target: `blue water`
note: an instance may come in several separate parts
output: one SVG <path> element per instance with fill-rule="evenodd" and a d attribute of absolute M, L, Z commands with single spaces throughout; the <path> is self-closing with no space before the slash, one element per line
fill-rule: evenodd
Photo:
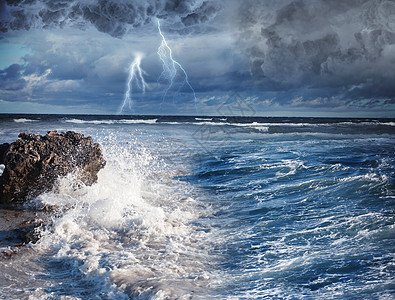
<path fill-rule="evenodd" d="M 12 261 L 0 261 L 4 271 L 0 278 L 0 292 L 7 298 L 29 297 L 57 299 L 66 296 L 76 299 L 104 298 L 115 299 L 393 299 L 395 292 L 395 225 L 394 160 L 395 120 L 288 118 L 241 118 L 125 116 L 73 116 L 3 115 L 0 119 L 0 142 L 12 142 L 22 130 L 43 134 L 48 130 L 74 130 L 91 136 L 102 145 L 107 165 L 99 174 L 99 183 L 79 190 L 72 189 L 73 177 L 59 179 L 58 188 L 33 200 L 35 204 L 57 204 L 64 208 L 43 233 L 42 239 Z"/>

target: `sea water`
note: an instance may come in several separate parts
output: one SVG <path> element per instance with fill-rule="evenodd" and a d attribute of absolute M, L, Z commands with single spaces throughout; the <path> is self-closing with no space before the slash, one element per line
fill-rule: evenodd
<path fill-rule="evenodd" d="M 5 299 L 326 299 L 393 299 L 395 292 L 394 164 L 395 120 L 359 119 L 188 117 L 132 116 L 0 115 L 0 142 L 14 142 L 20 132 L 44 134 L 49 130 L 81 132 L 101 144 L 107 164 L 99 173 L 98 182 L 91 186 L 84 186 L 71 174 L 58 180 L 54 188 L 29 202 L 30 206 L 56 205 L 47 226 L 41 230 L 41 239 L 35 244 L 30 244 L 10 259 L 0 259 L 0 298 Z"/>

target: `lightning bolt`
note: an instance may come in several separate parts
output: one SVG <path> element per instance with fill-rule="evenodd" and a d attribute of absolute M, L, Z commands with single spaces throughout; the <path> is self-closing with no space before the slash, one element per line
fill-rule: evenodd
<path fill-rule="evenodd" d="M 195 91 L 189 82 L 188 76 L 185 70 L 180 63 L 175 60 L 172 55 L 172 50 L 168 45 L 166 40 L 161 30 L 159 19 L 157 23 L 159 33 L 162 39 L 161 45 L 159 47 L 157 53 L 163 64 L 163 71 L 159 77 L 158 82 L 162 77 L 169 82 L 167 87 L 164 92 L 162 99 L 162 104 L 169 91 L 174 85 L 175 78 L 178 72 L 184 78 L 178 90 L 178 93 L 186 84 L 192 92 L 194 99 L 195 110 L 197 111 L 196 96 Z"/>
<path fill-rule="evenodd" d="M 148 87 L 148 85 L 145 81 L 143 75 L 146 74 L 144 70 L 143 71 L 140 65 L 143 55 L 137 52 L 134 59 L 131 63 L 129 67 L 129 74 L 125 93 L 123 102 L 119 110 L 118 114 L 121 114 L 127 107 L 131 111 L 133 106 L 132 91 L 134 85 L 144 93 Z"/>

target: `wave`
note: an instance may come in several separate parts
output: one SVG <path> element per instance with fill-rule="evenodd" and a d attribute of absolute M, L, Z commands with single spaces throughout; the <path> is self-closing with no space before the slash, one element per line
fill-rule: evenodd
<path fill-rule="evenodd" d="M 83 124 L 113 124 L 116 122 L 113 120 L 91 120 L 73 119 L 65 119 L 67 120 L 63 120 L 68 123 Z"/>
<path fill-rule="evenodd" d="M 391 126 L 395 126 L 395 122 L 350 122 L 328 123 L 281 123 L 254 122 L 250 123 L 226 123 L 230 125 L 241 126 L 250 126 L 254 125 L 265 126 L 271 126 L 292 127 L 324 127 L 342 125 L 350 125 L 357 126 L 366 125 L 370 125 Z"/>
<path fill-rule="evenodd" d="M 195 118 L 196 121 L 213 121 L 213 118 Z"/>
<path fill-rule="evenodd" d="M 187 121 L 163 121 L 157 120 L 157 123 L 163 124 L 176 125 L 181 124 L 202 125 L 225 126 L 253 127 L 255 126 L 266 127 L 326 127 L 343 125 L 362 126 L 370 125 L 375 126 L 395 126 L 395 122 L 351 122 L 329 123 L 295 123 L 263 122 L 247 122 L 243 123 L 237 122 L 229 122 L 225 119 L 220 119 L 220 122 L 216 121 L 213 119 L 194 118 L 197 120 L 199 119 L 199 122 Z"/>
<path fill-rule="evenodd" d="M 68 123 L 83 124 L 96 124 L 94 125 L 104 124 L 108 125 L 115 124 L 155 124 L 157 120 L 158 119 L 146 119 L 148 120 L 143 119 L 139 119 L 135 120 L 131 119 L 131 120 L 126 119 L 118 120 L 92 120 L 72 119 L 63 120 Z"/>
<path fill-rule="evenodd" d="M 249 127 L 258 129 L 262 129 L 266 131 L 269 127 L 264 124 L 258 123 L 257 122 L 249 123 L 237 123 L 221 122 L 209 121 L 193 122 L 189 122 L 181 121 L 183 122 L 175 121 L 160 121 L 160 120 L 156 123 L 160 124 L 175 125 L 196 125 L 201 126 L 205 125 L 212 126 L 226 126 L 245 127 Z"/>
<path fill-rule="evenodd" d="M 180 119 L 168 117 L 155 117 L 157 118 L 139 119 L 97 119 L 89 120 L 82 118 L 71 118 L 63 119 L 65 123 L 102 125 L 122 124 L 126 125 L 143 124 L 182 125 L 215 126 L 228 126 L 249 128 L 264 132 L 277 133 L 282 131 L 289 132 L 289 130 L 311 130 L 323 130 L 327 131 L 333 128 L 339 128 L 343 130 L 359 130 L 360 128 L 369 126 L 370 130 L 379 130 L 388 131 L 395 126 L 395 122 L 375 121 L 356 121 L 316 123 L 317 122 L 271 122 L 247 121 L 229 120 L 226 118 L 214 118 L 197 117 L 186 119 Z M 38 120 L 26 119 L 14 119 L 15 122 L 33 122 Z"/>
<path fill-rule="evenodd" d="M 122 119 L 124 120 L 120 120 L 117 122 L 124 124 L 155 124 L 157 121 L 157 119 L 149 119 L 145 120 L 141 119 L 135 120 Z"/>
<path fill-rule="evenodd" d="M 85 134 L 89 134 L 102 145 L 107 165 L 99 173 L 97 185 L 74 188 L 80 182 L 71 175 L 59 180 L 55 189 L 39 196 L 37 206 L 57 205 L 58 210 L 37 244 L 26 247 L 27 256 L 16 258 L 2 270 L 7 278 L 0 294 L 15 295 L 44 299 L 50 297 L 130 299 L 170 299 L 283 298 L 333 298 L 333 291 L 350 291 L 344 298 L 355 295 L 367 298 L 373 291 L 380 296 L 384 286 L 391 278 L 391 249 L 389 244 L 394 225 L 391 208 L 395 199 L 392 187 L 393 159 L 391 127 L 377 130 L 375 126 L 333 123 L 333 125 L 294 126 L 275 122 L 227 122 L 219 119 L 205 120 L 184 119 L 166 127 L 165 118 L 119 116 L 110 126 L 74 125 Z M 197 144 L 197 131 L 211 125 L 207 133 L 211 135 Z M 374 265 L 385 272 L 380 273 L 371 268 L 371 255 L 375 258 Z M 71 127 L 58 117 L 54 126 Z M 88 121 L 99 121 L 106 116 L 90 116 Z M 85 117 L 71 116 L 68 120 L 83 120 Z M 131 127 L 140 122 L 154 124 Z M 11 128 L 22 128 L 27 126 L 14 124 Z M 303 283 L 295 274 L 303 274 Z M 359 286 L 366 286 L 366 291 L 361 291 Z M 375 135 L 383 131 L 389 135 Z M 356 282 L 357 286 L 349 286 L 350 282 Z M 262 135 L 258 130 L 271 133 Z"/>
<path fill-rule="evenodd" d="M 73 188 L 76 184 L 76 176 L 70 175 L 59 180 L 56 190 L 43 194 L 35 200 L 37 206 L 56 205 L 61 212 L 54 220 L 50 230 L 43 231 L 43 236 L 35 247 L 45 255 L 49 253 L 55 253 L 46 258 L 48 264 L 57 263 L 72 269 L 66 272 L 67 276 L 61 279 L 64 286 L 69 280 L 74 286 L 92 292 L 91 297 L 114 296 L 119 299 L 140 297 L 146 299 L 154 297 L 170 299 L 191 298 L 194 293 L 204 294 L 210 278 L 210 256 L 207 250 L 210 246 L 211 234 L 196 222 L 206 212 L 189 193 L 190 187 L 175 180 L 159 165 L 159 161 L 140 145 L 136 144 L 131 148 L 111 143 L 101 142 L 107 162 L 106 167 L 100 171 L 97 184 L 89 187 L 83 186 L 77 190 Z M 90 291 L 86 281 L 94 282 Z M 46 289 L 49 293 L 57 288 L 54 286 Z"/>
<path fill-rule="evenodd" d="M 369 122 L 341 122 L 337 124 L 346 125 L 365 125 L 388 126 L 395 126 L 395 122 L 386 122 L 373 121 Z"/>
<path fill-rule="evenodd" d="M 40 121 L 38 120 L 31 119 L 21 118 L 17 118 L 19 119 L 14 119 L 14 122 L 18 123 L 22 123 L 35 122 Z"/>

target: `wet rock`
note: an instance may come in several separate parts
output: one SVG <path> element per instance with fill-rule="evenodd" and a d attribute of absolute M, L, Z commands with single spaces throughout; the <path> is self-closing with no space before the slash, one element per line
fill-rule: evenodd
<path fill-rule="evenodd" d="M 99 144 L 93 143 L 92 138 L 71 131 L 59 134 L 55 131 L 50 131 L 44 136 L 32 134 L 25 132 L 20 134 L 16 142 L 9 144 L 4 144 L 0 145 L 0 163 L 5 165 L 4 171 L 0 179 L 0 204 L 20 202 L 37 196 L 42 193 L 51 189 L 59 176 L 64 176 L 74 171 L 85 185 L 91 185 L 97 181 L 97 172 L 106 165 Z"/>
<path fill-rule="evenodd" d="M 4 161 L 5 155 L 8 150 L 10 145 L 7 143 L 3 143 L 5 144 L 0 144 L 0 164 L 4 164 Z"/>
<path fill-rule="evenodd" d="M 18 249 L 29 243 L 35 243 L 39 240 L 41 233 L 51 221 L 45 221 L 46 220 L 50 220 L 51 213 L 44 211 L 38 211 L 26 208 L 24 210 L 15 208 L 11 209 L 2 208 L 0 211 L 0 259 L 3 252 L 3 257 L 7 257 L 7 253 L 11 253 L 15 254 L 15 251 L 19 251 Z"/>
<path fill-rule="evenodd" d="M 54 212 L 46 211 L 38 211 L 34 209 L 24 208 L 23 210 L 14 208 L 10 209 L 2 208 L 0 211 L 0 260 L 12 258 L 16 254 L 23 250 L 26 245 L 30 243 L 36 243 L 40 238 L 42 233 L 47 227 L 52 225 L 51 220 L 51 216 L 53 216 Z"/>

